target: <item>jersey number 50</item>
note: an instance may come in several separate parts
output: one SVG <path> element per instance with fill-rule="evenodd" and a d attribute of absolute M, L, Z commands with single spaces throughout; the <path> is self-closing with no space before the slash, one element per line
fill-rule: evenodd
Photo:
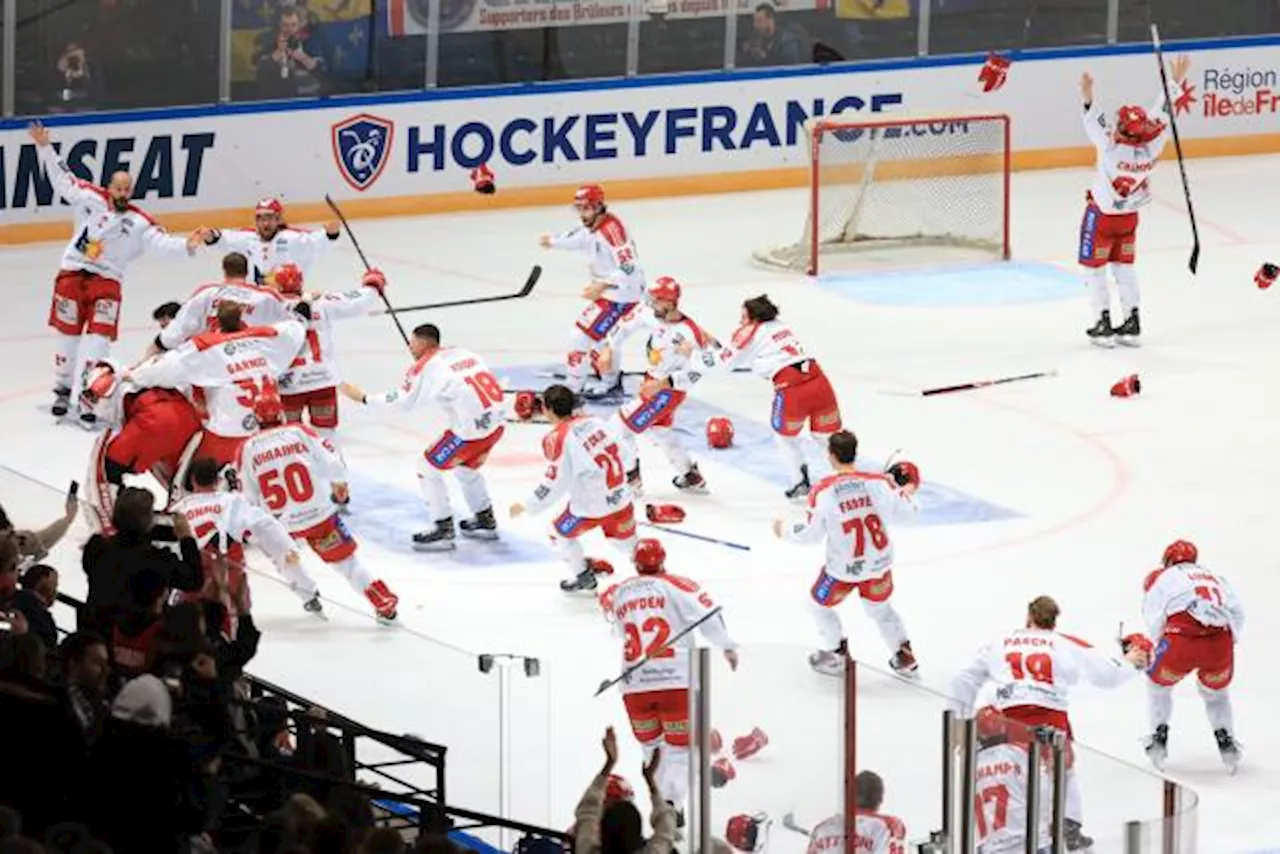
<path fill-rule="evenodd" d="M 315 495 L 315 488 L 309 471 L 304 464 L 296 462 L 287 465 L 282 469 L 274 469 L 263 472 L 259 477 L 258 487 L 267 509 L 274 513 L 279 512 L 285 507 L 289 500 L 299 503 L 305 503 Z"/>

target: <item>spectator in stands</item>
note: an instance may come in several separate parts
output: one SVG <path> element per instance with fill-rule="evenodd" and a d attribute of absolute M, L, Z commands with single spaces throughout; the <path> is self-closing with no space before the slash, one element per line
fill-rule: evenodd
<path fill-rule="evenodd" d="M 15 600 L 18 593 L 18 565 L 21 557 L 15 537 L 8 533 L 0 533 L 0 637 L 6 634 L 20 635 L 27 634 L 28 626 L 25 616 L 17 606 Z"/>
<path fill-rule="evenodd" d="M 384 827 L 371 830 L 364 838 L 357 849 L 357 854 L 406 854 L 406 845 L 400 832 L 392 828 Z"/>
<path fill-rule="evenodd" d="M 149 671 L 154 665 L 158 649 L 158 638 L 165 601 L 170 591 L 160 574 L 153 569 L 146 568 L 128 575 L 129 607 L 114 617 L 110 645 L 112 670 L 122 680 L 132 679 Z"/>
<path fill-rule="evenodd" d="M 643 820 L 633 801 L 625 799 L 616 800 L 607 807 L 603 806 L 606 787 L 617 760 L 617 745 L 615 731 L 610 727 L 606 731 L 602 744 L 605 755 L 605 764 L 584 793 L 576 809 L 575 854 L 669 854 L 675 848 L 677 829 L 676 809 L 661 797 L 656 784 L 656 775 L 661 757 L 661 750 L 655 750 L 651 760 L 643 768 L 643 775 L 649 788 L 653 810 L 651 818 L 654 835 L 646 840 L 643 835 Z"/>
<path fill-rule="evenodd" d="M 27 834 L 39 835 L 52 818 L 63 796 L 57 784 L 65 768 L 63 753 L 67 748 L 67 739 L 55 694 L 45 681 L 46 653 L 43 643 L 34 633 L 0 635 L 0 716 L 4 729 L 2 756 L 5 772 L 0 774 L 0 803 L 11 805 L 21 814 Z"/>
<path fill-rule="evenodd" d="M 306 18 L 305 10 L 290 4 L 280 10 L 276 30 L 264 34 L 259 40 L 255 61 L 257 70 L 258 96 L 264 98 L 316 97 L 322 94 L 322 82 L 326 65 L 318 49 L 312 49 L 310 43 L 312 34 Z"/>
<path fill-rule="evenodd" d="M 99 108 L 103 87 L 99 65 L 91 61 L 83 44 L 78 41 L 71 41 L 66 44 L 56 63 L 54 76 L 52 82 L 55 95 L 48 100 L 51 110 L 57 112 Z"/>
<path fill-rule="evenodd" d="M 756 7 L 753 17 L 753 33 L 743 50 L 748 65 L 767 66 L 779 66 L 804 64 L 810 61 L 810 56 L 800 35 L 792 29 L 779 21 L 774 7 L 767 3 L 761 3 Z"/>
<path fill-rule="evenodd" d="M 56 600 L 58 585 L 58 572 L 46 564 L 35 564 L 19 576 L 20 589 L 13 596 L 12 607 L 25 617 L 29 631 L 40 637 L 47 650 L 56 650 L 58 643 L 57 629 L 51 610 Z"/>
<path fill-rule="evenodd" d="M 98 738 L 109 712 L 107 692 L 110 664 L 106 640 L 88 630 L 68 635 L 59 649 L 63 677 L 62 684 L 63 700 L 75 727 L 81 735 L 85 757 Z"/>
<path fill-rule="evenodd" d="M 0 506 L 0 532 L 12 533 L 16 537 L 18 545 L 23 555 L 23 562 L 28 564 L 43 560 L 51 549 L 63 538 L 77 517 L 79 509 L 79 501 L 68 496 L 63 516 L 40 530 L 16 529 L 4 509 Z"/>

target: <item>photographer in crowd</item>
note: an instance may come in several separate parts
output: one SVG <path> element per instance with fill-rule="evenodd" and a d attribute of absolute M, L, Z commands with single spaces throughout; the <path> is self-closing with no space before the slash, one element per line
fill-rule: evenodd
<path fill-rule="evenodd" d="M 326 68 L 319 50 L 311 46 L 311 33 L 304 8 L 290 4 L 281 9 L 275 31 L 266 33 L 259 39 L 255 62 L 257 70 L 258 96 L 265 99 L 278 98 L 313 97 L 322 94 L 322 82 Z"/>

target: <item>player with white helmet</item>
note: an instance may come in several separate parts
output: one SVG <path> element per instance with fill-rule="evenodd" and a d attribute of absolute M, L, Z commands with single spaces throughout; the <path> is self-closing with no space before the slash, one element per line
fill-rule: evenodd
<path fill-rule="evenodd" d="M 1029 603 L 1025 627 L 1005 634 L 981 648 L 968 665 L 953 678 L 949 691 L 959 715 L 972 716 L 979 692 L 987 682 L 995 683 L 996 706 L 1003 716 L 1031 728 L 1049 727 L 1063 732 L 1068 737 L 1067 753 L 1065 834 L 1068 850 L 1086 849 L 1092 840 L 1082 833 L 1082 802 L 1070 743 L 1073 733 L 1067 712 L 1070 690 L 1083 680 L 1099 687 L 1117 687 L 1147 666 L 1150 656 L 1141 643 L 1128 643 L 1122 659 L 1106 655 L 1083 640 L 1055 630 L 1060 610 L 1053 598 L 1041 595 Z"/>
<path fill-rule="evenodd" d="M 543 438 L 542 446 L 549 465 L 540 483 L 526 500 L 511 505 L 511 517 L 546 509 L 567 493 L 567 505 L 552 524 L 552 539 L 566 563 L 570 573 L 560 586 L 566 592 L 597 589 L 596 574 L 610 574 L 613 568 L 603 560 L 587 558 L 579 539 L 586 532 L 598 527 L 607 539 L 630 557 L 636 542 L 636 524 L 631 492 L 625 473 L 635 466 L 635 460 L 628 446 L 609 424 L 594 417 L 577 414 L 577 396 L 566 385 L 552 385 L 544 391 L 542 401 L 551 429 Z"/>
<path fill-rule="evenodd" d="M 1134 267 L 1139 209 L 1151 201 L 1149 177 L 1168 138 L 1168 93 L 1162 91 L 1150 112 L 1138 106 L 1122 106 L 1116 113 L 1113 123 L 1094 101 L 1094 80 L 1087 72 L 1082 75 L 1080 89 L 1083 101 L 1085 130 L 1097 153 L 1095 178 L 1087 193 L 1085 210 L 1080 230 L 1078 262 L 1084 267 L 1096 324 L 1086 331 L 1090 341 L 1106 347 L 1118 343 L 1137 346 L 1141 332 L 1139 313 L 1139 287 Z M 1106 274 L 1108 265 L 1112 271 L 1124 320 L 1114 328 L 1111 321 L 1111 298 Z M 1190 66 L 1190 57 L 1184 56 L 1174 59 L 1171 69 L 1175 83 L 1181 84 Z"/>
<path fill-rule="evenodd" d="M 353 384 L 343 383 L 338 387 L 343 395 L 358 403 L 407 411 L 421 407 L 434 407 L 445 412 L 449 426 L 420 456 L 417 467 L 418 479 L 433 527 L 413 535 L 414 547 L 426 551 L 444 551 L 456 549 L 456 530 L 444 476 L 445 472 L 452 472 L 474 517 L 459 523 L 463 536 L 492 541 L 498 534 L 491 498 L 481 469 L 504 432 L 503 388 L 484 360 L 473 352 L 456 346 L 442 346 L 440 328 L 429 323 L 415 327 L 409 344 L 415 361 L 406 373 L 400 386 L 384 393 L 369 395 Z"/>
<path fill-rule="evenodd" d="M 810 665 L 819 672 L 835 675 L 843 674 L 848 644 L 840 618 L 834 609 L 855 590 L 893 655 L 889 666 L 903 676 L 915 673 L 918 667 L 903 620 L 890 601 L 894 588 L 892 572 L 894 552 L 887 521 L 916 513 L 913 497 L 920 484 L 920 472 L 912 462 L 897 462 L 885 473 L 864 472 L 856 468 L 858 441 L 853 432 L 839 431 L 828 437 L 828 457 L 835 472 L 817 482 L 809 493 L 806 518 L 792 523 L 776 520 L 773 527 L 775 535 L 797 543 L 826 542 L 826 560 L 811 590 L 811 610 L 817 622 L 823 648 L 810 656 Z"/>
<path fill-rule="evenodd" d="M 1198 548 L 1187 540 L 1177 540 L 1164 549 L 1162 567 L 1151 572 L 1144 581 L 1143 615 L 1150 638 L 1156 641 L 1153 659 L 1148 670 L 1148 695 L 1153 732 L 1146 745 L 1146 753 L 1156 767 L 1162 769 L 1167 754 L 1168 728 L 1173 708 L 1172 689 L 1186 676 L 1194 673 L 1223 762 L 1234 774 L 1242 757 L 1235 739 L 1229 689 L 1234 671 L 1234 648 L 1244 626 L 1244 611 L 1237 594 L 1227 579 L 1199 565 Z"/>
<path fill-rule="evenodd" d="M 294 228 L 286 224 L 284 204 L 278 199 L 269 197 L 258 201 L 254 213 L 255 227 L 227 230 L 212 230 L 208 242 L 212 245 L 246 255 L 251 265 L 251 280 L 260 285 L 272 285 L 277 275 L 283 272 L 286 276 L 302 279 L 318 257 L 341 237 L 341 224 L 337 221 L 328 222 L 320 232 Z"/>
<path fill-rule="evenodd" d="M 616 350 L 627 338 L 641 331 L 648 333 L 645 350 L 649 367 L 636 399 L 621 407 L 617 416 L 618 433 L 634 450 L 636 434 L 645 433 L 660 447 L 678 474 L 672 481 L 682 491 L 706 492 L 706 484 L 695 463 L 672 429 L 673 420 L 689 389 L 714 362 L 720 344 L 680 309 L 681 284 L 672 277 L 662 276 L 650 286 L 647 296 L 651 312 L 636 308 L 613 329 L 599 355 L 601 367 L 613 366 Z M 639 492 L 641 477 L 637 455 L 637 465 L 628 475 L 632 487 Z"/>
<path fill-rule="evenodd" d="M 975 760 L 975 833 L 978 854 L 1025 854 L 1026 848 L 1029 754 L 1027 746 L 1036 734 L 1030 727 L 1006 718 L 995 706 L 986 706 L 976 711 L 975 720 L 978 749 Z M 1051 753 L 1045 750 L 1038 770 L 1039 786 L 1039 810 L 1037 850 L 1048 854 L 1051 842 L 1050 829 L 1053 808 L 1052 781 L 1050 770 Z"/>
<path fill-rule="evenodd" d="M 541 247 L 580 251 L 588 258 L 591 280 L 581 294 L 590 303 L 580 314 L 570 342 L 566 368 L 566 384 L 575 394 L 583 391 L 592 362 L 611 330 L 644 297 L 645 283 L 635 247 L 620 219 L 607 210 L 603 188 L 596 184 L 586 184 L 576 191 L 573 201 L 582 225 L 558 235 L 545 234 L 540 237 Z M 615 368 L 604 377 L 604 390 L 612 390 L 620 381 L 620 372 Z"/>
<path fill-rule="evenodd" d="M 712 599 L 695 581 L 667 572 L 665 550 L 659 540 L 647 538 L 637 541 L 632 557 L 637 574 L 611 587 L 599 596 L 603 612 L 623 642 L 622 668 L 637 667 L 619 685 L 635 737 L 645 752 L 646 764 L 655 750 L 661 749 L 659 790 L 663 798 L 679 808 L 688 794 L 690 730 L 690 651 L 695 645 L 691 627 L 698 623 L 697 631 L 721 650 L 732 668 L 738 667 L 737 646 L 730 636 L 720 613 L 700 623 L 717 609 Z"/>

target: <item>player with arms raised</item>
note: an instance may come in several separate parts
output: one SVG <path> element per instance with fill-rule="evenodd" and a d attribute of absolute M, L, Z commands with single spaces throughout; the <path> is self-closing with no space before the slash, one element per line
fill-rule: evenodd
<path fill-rule="evenodd" d="M 440 329 L 433 324 L 422 324 L 414 329 L 409 345 L 415 360 L 398 388 L 371 396 L 353 384 L 341 383 L 341 393 L 358 403 L 407 411 L 423 406 L 443 410 L 449 424 L 439 438 L 426 449 L 417 464 L 418 479 L 433 527 L 413 535 L 414 547 L 426 551 L 444 551 L 456 549 L 456 530 L 443 473 L 452 471 L 474 518 L 459 523 L 464 537 L 488 540 L 497 539 L 497 526 L 487 485 L 480 470 L 504 432 L 503 390 L 495 376 L 481 357 L 461 347 L 442 346 Z"/>
<path fill-rule="evenodd" d="M 679 810 L 688 795 L 690 730 L 690 650 L 694 645 L 692 626 L 723 652 L 732 669 L 737 669 L 737 650 L 719 613 L 707 618 L 717 608 L 709 595 L 693 580 L 668 573 L 665 566 L 666 552 L 660 541 L 647 537 L 636 542 L 633 558 L 636 575 L 609 588 L 599 597 L 604 614 L 624 641 L 622 661 L 623 670 L 640 665 L 619 685 L 634 735 L 645 753 L 646 765 L 659 747 L 662 752 L 658 781 L 660 795 Z M 671 639 L 685 632 L 673 645 Z"/>
<path fill-rule="evenodd" d="M 575 414 L 576 394 L 564 385 L 551 385 L 543 394 L 544 409 L 552 427 L 543 440 L 543 450 L 549 464 L 541 482 L 527 500 L 511 505 L 510 514 L 514 518 L 528 512 L 538 512 L 547 508 L 567 492 L 567 505 L 553 523 L 552 538 L 571 572 L 559 587 L 567 592 L 596 590 L 596 574 L 612 574 L 612 567 L 605 561 L 587 557 L 579 540 L 581 535 L 598 527 L 607 539 L 630 557 L 634 550 L 636 525 L 631 491 L 625 473 L 634 467 L 635 461 L 624 441 L 609 425 L 597 418 Z"/>
<path fill-rule="evenodd" d="M 581 221 L 580 226 L 559 235 L 544 234 L 540 238 L 541 247 L 579 251 L 588 257 L 591 280 L 581 294 L 590 304 L 580 313 L 570 344 L 566 368 L 566 384 L 574 393 L 583 392 L 593 359 L 611 330 L 644 295 L 645 284 L 635 247 L 621 221 L 606 208 L 604 190 L 594 183 L 580 187 L 575 193 L 574 204 Z M 620 381 L 620 373 L 615 369 L 604 381 L 604 390 L 612 390 Z"/>
<path fill-rule="evenodd" d="M 1006 718 L 992 705 L 977 710 L 975 717 L 978 747 L 975 763 L 975 827 L 978 854 L 1023 854 L 1026 850 L 1027 789 L 1028 751 L 1026 746 L 1035 735 L 1029 727 Z M 1039 770 L 1040 812 L 1037 850 L 1049 851 L 1052 810 L 1052 782 L 1048 762 L 1043 760 Z M 1041 755 L 1048 758 L 1048 751 Z"/>
<path fill-rule="evenodd" d="M 49 131 L 36 122 L 27 129 L 56 193 L 72 207 L 75 234 L 63 254 L 55 284 L 48 325 L 60 334 L 55 356 L 54 416 L 61 417 L 68 414 L 74 382 L 108 355 L 111 343 L 117 339 L 122 298 L 121 280 L 129 263 L 148 252 L 166 256 L 192 256 L 205 238 L 207 231 L 199 228 L 186 239 L 170 235 L 139 208 L 130 203 L 133 185 L 127 171 L 114 172 L 106 189 L 75 177 L 51 143 Z M 81 421 L 89 426 L 96 422 L 93 412 L 81 412 Z"/>
<path fill-rule="evenodd" d="M 1091 342 L 1108 347 L 1116 343 L 1138 346 L 1141 330 L 1139 315 L 1139 285 L 1134 267 L 1139 209 L 1151 201 L 1149 177 L 1168 138 L 1168 93 L 1162 91 L 1151 111 L 1132 105 L 1120 107 L 1112 124 L 1094 101 L 1094 80 L 1086 71 L 1080 81 L 1085 131 L 1097 150 L 1096 176 L 1087 194 L 1087 202 L 1080 231 L 1079 262 L 1085 269 L 1096 324 L 1086 331 Z M 1124 321 L 1117 327 L 1112 327 L 1106 267 L 1110 266 L 1114 278 Z M 1170 69 L 1175 83 L 1181 84 L 1191 63 L 1188 56 L 1175 58 Z"/>
<path fill-rule="evenodd" d="M 889 663 L 894 672 L 907 677 L 919 669 L 902 619 L 890 601 L 893 591 L 893 548 L 886 521 L 916 512 L 913 497 L 920 484 L 919 470 L 912 462 L 898 462 L 885 473 L 860 472 L 855 466 L 858 442 L 853 432 L 839 431 L 828 437 L 828 455 L 835 472 L 819 481 L 809 493 L 806 519 L 792 523 L 774 521 L 775 535 L 797 543 L 826 542 L 826 562 L 811 590 L 811 610 L 817 622 L 823 649 L 810 655 L 810 664 L 816 671 L 832 675 L 844 674 L 847 642 L 840 617 L 834 609 L 855 590 L 893 655 Z"/>
<path fill-rule="evenodd" d="M 869 854 L 905 854 L 906 827 L 902 819 L 881 812 L 885 791 L 883 779 L 873 771 L 865 770 L 858 773 L 855 779 L 856 792 L 855 837 L 854 851 Z M 848 829 L 844 814 L 836 814 L 826 819 L 809 831 L 807 854 L 844 854 Z M 783 822 L 787 827 L 796 828 L 794 818 L 789 814 Z"/>
<path fill-rule="evenodd" d="M 330 498 L 333 479 L 345 476 L 345 467 L 330 443 L 307 425 L 284 423 L 283 405 L 277 396 L 266 392 L 255 401 L 255 415 L 262 429 L 246 439 L 240 449 L 236 467 L 244 492 L 278 519 L 294 539 L 305 541 L 323 561 L 341 575 L 372 604 L 379 619 L 388 622 L 395 619 L 398 600 L 383 581 L 374 579 L 356 557 L 357 542 L 337 513 Z"/>
<path fill-rule="evenodd" d="M 328 222 L 322 231 L 312 231 L 293 228 L 285 224 L 284 206 L 278 198 L 264 198 L 255 207 L 255 227 L 225 231 L 211 230 L 208 239 L 209 244 L 247 255 L 252 267 L 252 280 L 259 285 L 281 284 L 274 281 L 277 276 L 283 274 L 300 282 L 317 258 L 339 239 L 342 225 L 336 221 Z"/>
<path fill-rule="evenodd" d="M 957 711 L 964 717 L 972 716 L 978 693 L 988 681 L 995 683 L 997 708 L 1004 717 L 1030 728 L 1049 727 L 1064 732 L 1068 739 L 1074 738 L 1067 711 L 1070 690 L 1082 680 L 1104 688 L 1119 686 L 1148 665 L 1149 653 L 1141 644 L 1129 643 L 1122 659 L 1108 656 L 1084 641 L 1055 630 L 1060 610 L 1054 599 L 1042 595 L 1029 603 L 1025 627 L 1008 633 L 981 648 L 971 662 L 954 677 L 950 690 Z M 1069 741 L 1066 780 L 1065 834 L 1068 850 L 1086 849 L 1092 841 L 1082 833 L 1082 802 Z"/>
<path fill-rule="evenodd" d="M 1199 690 L 1223 761 L 1233 774 L 1237 769 L 1242 755 L 1234 738 L 1232 709 L 1228 691 L 1234 672 L 1234 646 L 1243 630 L 1244 614 L 1241 602 L 1227 579 L 1198 565 L 1198 548 L 1186 540 L 1177 540 L 1165 549 L 1161 568 L 1150 573 L 1144 581 L 1143 616 L 1151 639 L 1158 639 L 1148 675 L 1148 693 L 1153 732 L 1146 745 L 1146 753 L 1156 767 L 1162 770 L 1167 753 L 1168 729 L 1173 707 L 1172 688 L 1190 673 L 1197 673 Z"/>

